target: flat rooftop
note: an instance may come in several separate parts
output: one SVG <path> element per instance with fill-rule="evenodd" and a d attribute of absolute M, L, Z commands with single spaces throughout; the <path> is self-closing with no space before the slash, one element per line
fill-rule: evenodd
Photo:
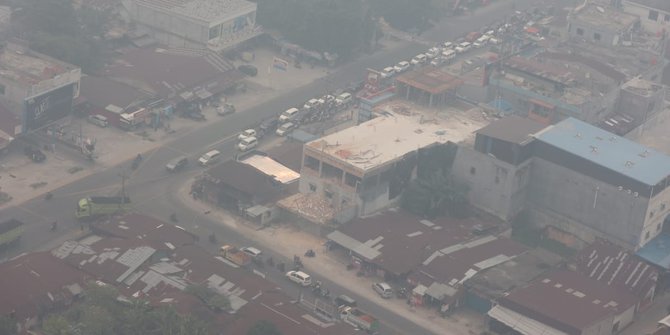
<path fill-rule="evenodd" d="M 200 21 L 216 23 L 215 21 L 223 20 L 234 17 L 242 13 L 256 10 L 256 4 L 245 0 L 135 0 L 138 6 L 143 6 L 170 13 L 171 15 L 186 17 Z"/>
<path fill-rule="evenodd" d="M 258 155 L 254 155 L 242 160 L 241 162 L 252 166 L 262 172 L 270 176 L 283 184 L 288 184 L 297 180 L 300 178 L 300 174 L 294 171 L 271 158 L 267 156 Z"/>
<path fill-rule="evenodd" d="M 439 68 L 432 66 L 427 66 L 420 69 L 407 72 L 397 77 L 396 81 L 432 94 L 440 94 L 456 88 L 464 82 L 461 79 Z"/>
<path fill-rule="evenodd" d="M 670 156 L 622 137 L 608 132 L 597 127 L 573 118 L 568 118 L 552 126 L 548 127 L 534 135 L 536 139 L 598 165 L 650 186 L 656 185 L 670 174 Z"/>
<path fill-rule="evenodd" d="M 77 68 L 76 66 L 62 62 L 44 55 L 35 52 L 16 44 L 8 43 L 0 53 L 0 77 L 24 85 L 35 85 L 45 80 L 52 79 Z"/>
<path fill-rule="evenodd" d="M 625 30 L 632 26 L 632 25 L 640 19 L 635 15 L 615 10 L 609 7 L 603 6 L 597 6 L 593 4 L 585 5 L 581 10 L 577 10 L 575 14 L 573 14 L 575 19 L 585 22 L 598 27 L 603 27 L 610 30 L 620 31 Z"/>
<path fill-rule="evenodd" d="M 443 144 L 449 142 L 458 143 L 475 136 L 474 132 L 488 122 L 481 119 L 481 113 L 476 113 L 471 111 L 442 113 L 434 111 L 430 112 L 426 110 L 402 101 L 393 101 L 378 108 L 379 116 L 373 119 L 313 141 L 306 144 L 306 149 L 320 152 L 341 163 L 365 171 L 380 166 L 401 158 L 406 154 L 436 144 Z"/>

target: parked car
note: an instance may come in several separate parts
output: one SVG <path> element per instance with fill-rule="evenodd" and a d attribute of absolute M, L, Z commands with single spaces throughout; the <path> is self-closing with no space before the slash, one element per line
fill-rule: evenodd
<path fill-rule="evenodd" d="M 188 158 L 185 156 L 181 156 L 172 160 L 166 164 L 166 170 L 169 172 L 177 172 L 185 168 L 188 164 Z"/>
<path fill-rule="evenodd" d="M 310 109 L 316 108 L 322 105 L 325 101 L 321 99 L 310 99 L 304 104 L 303 109 L 308 110 L 312 110 Z"/>
<path fill-rule="evenodd" d="M 453 49 L 455 45 L 453 45 L 455 44 L 449 41 L 443 43 L 443 50 Z"/>
<path fill-rule="evenodd" d="M 394 66 L 394 69 L 396 73 L 400 73 L 404 72 L 408 70 L 410 66 L 410 63 L 406 61 L 401 61 Z"/>
<path fill-rule="evenodd" d="M 238 135 L 238 141 L 240 141 L 246 138 L 251 137 L 255 137 L 257 136 L 257 132 L 253 129 L 246 129 Z"/>
<path fill-rule="evenodd" d="M 372 284 L 372 288 L 383 298 L 387 299 L 392 297 L 393 295 L 393 290 L 390 285 L 384 282 L 380 282 Z"/>
<path fill-rule="evenodd" d="M 268 133 L 274 132 L 278 126 L 279 122 L 278 118 L 274 118 L 267 119 L 260 124 L 259 129 L 259 136 L 262 136 Z"/>
<path fill-rule="evenodd" d="M 383 78 L 388 78 L 393 76 L 396 72 L 394 68 L 395 67 L 385 67 L 381 72 L 382 79 Z"/>
<path fill-rule="evenodd" d="M 428 58 L 425 54 L 419 54 L 412 58 L 413 59 L 409 62 L 413 65 L 420 65 L 426 63 L 426 62 Z"/>
<path fill-rule="evenodd" d="M 306 273 L 302 271 L 289 271 L 286 273 L 286 277 L 290 280 L 304 287 L 310 286 L 312 282 L 311 277 L 311 276 Z"/>
<path fill-rule="evenodd" d="M 252 247 L 244 247 L 240 249 L 240 250 L 253 257 L 254 258 L 255 258 L 259 257 L 262 253 L 262 251 L 256 248 Z"/>
<path fill-rule="evenodd" d="M 38 163 L 42 162 L 46 160 L 46 156 L 42 151 L 35 147 L 31 146 L 26 146 L 24 149 L 24 154 L 29 157 L 32 161 Z"/>
<path fill-rule="evenodd" d="M 335 101 L 338 106 L 346 105 L 350 104 L 353 100 L 353 97 L 350 93 L 346 92 L 345 92 L 338 95 Z"/>
<path fill-rule="evenodd" d="M 258 74 L 258 70 L 255 66 L 247 64 L 243 64 L 243 65 L 238 66 L 238 70 L 248 76 L 254 77 Z"/>
<path fill-rule="evenodd" d="M 429 49 L 425 54 L 427 58 L 432 59 L 436 57 L 440 54 L 441 50 L 440 49 L 436 47 L 433 47 Z"/>
<path fill-rule="evenodd" d="M 236 110 L 233 104 L 226 103 L 222 106 L 216 106 L 217 114 L 221 116 L 225 116 L 234 113 Z"/>
<path fill-rule="evenodd" d="M 296 124 L 295 124 L 291 122 L 287 122 L 278 127 L 276 131 L 276 135 L 281 136 L 285 136 L 289 133 L 295 128 L 296 128 Z"/>
<path fill-rule="evenodd" d="M 446 61 L 450 61 L 454 59 L 456 56 L 456 51 L 451 49 L 443 51 L 442 56 Z"/>
<path fill-rule="evenodd" d="M 443 56 L 439 56 L 433 59 L 432 59 L 430 64 L 437 67 L 440 66 L 446 62 L 446 58 L 442 57 Z"/>
<path fill-rule="evenodd" d="M 281 114 L 279 118 L 279 122 L 282 123 L 287 122 L 294 119 L 298 114 L 299 113 L 299 109 L 295 108 L 289 108 Z M 312 99 L 315 100 L 317 99 Z"/>
<path fill-rule="evenodd" d="M 464 53 L 470 50 L 471 46 L 472 46 L 470 42 L 462 42 L 454 49 L 456 52 L 457 53 Z"/>
<path fill-rule="evenodd" d="M 241 140 L 238 144 L 238 150 L 242 152 L 245 152 L 253 149 L 258 146 L 258 141 L 256 137 L 246 137 Z"/>

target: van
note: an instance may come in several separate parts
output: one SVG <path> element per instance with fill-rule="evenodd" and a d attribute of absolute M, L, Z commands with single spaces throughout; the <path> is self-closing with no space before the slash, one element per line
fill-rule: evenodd
<path fill-rule="evenodd" d="M 387 299 L 392 297 L 394 293 L 393 294 L 393 290 L 390 285 L 384 282 L 378 282 L 380 283 L 376 283 L 372 284 L 372 287 L 382 298 Z"/>
<path fill-rule="evenodd" d="M 238 144 L 238 150 L 245 152 L 250 150 L 254 148 L 258 145 L 258 140 L 254 137 L 246 137 L 241 140 Z"/>
<path fill-rule="evenodd" d="M 346 92 L 337 96 L 336 100 L 335 100 L 337 105 L 347 105 L 352 102 L 353 97 L 352 96 L 350 93 Z"/>
<path fill-rule="evenodd" d="M 217 150 L 211 150 L 200 157 L 198 161 L 202 166 L 207 166 L 213 164 L 219 160 L 221 153 Z"/>
<path fill-rule="evenodd" d="M 286 273 L 287 278 L 303 287 L 310 286 L 312 282 L 311 277 L 311 276 L 306 273 L 302 271 L 290 271 Z"/>
<path fill-rule="evenodd" d="M 181 156 L 172 160 L 168 163 L 166 165 L 166 170 L 169 172 L 176 172 L 184 168 L 188 165 L 188 158 L 185 156 Z"/>
<path fill-rule="evenodd" d="M 451 49 L 443 52 L 442 55 L 447 61 L 453 60 L 456 56 L 456 51 L 455 51 Z"/>
<path fill-rule="evenodd" d="M 107 127 L 108 123 L 108 121 L 106 117 L 102 115 L 98 114 L 94 114 L 96 115 L 89 115 L 88 120 L 91 123 L 100 127 Z"/>
<path fill-rule="evenodd" d="M 283 123 L 291 120 L 295 118 L 299 112 L 300 111 L 296 108 L 290 108 L 281 114 L 279 118 L 279 121 Z"/>
<path fill-rule="evenodd" d="M 456 53 L 464 53 L 470 50 L 471 46 L 471 43 L 467 42 L 461 42 L 455 49 Z"/>
<path fill-rule="evenodd" d="M 425 54 L 420 54 L 418 55 L 417 55 L 409 62 L 413 65 L 417 65 L 425 63 L 427 60 L 427 58 Z"/>

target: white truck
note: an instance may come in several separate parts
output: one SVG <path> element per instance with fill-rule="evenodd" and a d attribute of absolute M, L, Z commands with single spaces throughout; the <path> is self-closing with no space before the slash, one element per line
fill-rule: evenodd
<path fill-rule="evenodd" d="M 339 308 L 340 317 L 343 321 L 350 324 L 371 334 L 377 333 L 380 327 L 380 321 L 368 314 L 363 312 L 357 308 L 344 305 Z"/>

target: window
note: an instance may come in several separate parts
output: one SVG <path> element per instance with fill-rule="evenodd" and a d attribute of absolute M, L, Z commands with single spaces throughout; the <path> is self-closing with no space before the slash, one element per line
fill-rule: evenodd
<path fill-rule="evenodd" d="M 475 167 L 471 167 L 470 169 L 470 173 L 471 175 L 475 175 L 476 173 L 476 171 Z"/>
<path fill-rule="evenodd" d="M 653 21 L 657 21 L 658 20 L 659 12 L 655 10 L 650 10 L 649 12 L 648 19 Z"/>
<path fill-rule="evenodd" d="M 576 33 L 578 34 L 576 35 L 583 36 L 584 34 L 584 30 L 581 28 L 577 28 Z"/>
<path fill-rule="evenodd" d="M 598 33 L 594 33 L 593 38 L 594 36 L 594 40 L 599 41 L 601 40 L 601 35 Z"/>

